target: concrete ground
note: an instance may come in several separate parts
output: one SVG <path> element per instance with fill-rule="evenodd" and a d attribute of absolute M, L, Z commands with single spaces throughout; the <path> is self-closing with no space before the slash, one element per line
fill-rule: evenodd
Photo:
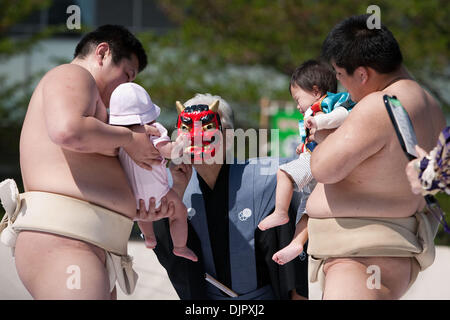
<path fill-rule="evenodd" d="M 129 254 L 134 257 L 134 265 L 135 271 L 139 274 L 139 278 L 135 292 L 129 296 L 124 294 L 118 288 L 118 299 L 149 300 L 175 300 L 179 299 L 167 276 L 165 269 L 159 264 L 155 255 L 152 250 L 146 249 L 142 241 L 129 241 Z M 425 271 L 420 273 L 417 280 L 411 288 L 402 299 L 409 300 L 450 299 L 450 247 L 437 246 L 436 251 L 436 258 L 434 264 Z M 30 295 L 23 286 L 18 277 L 15 267 L 14 260 L 11 256 L 10 249 L 0 243 L 0 300 L 9 299 L 31 299 Z M 317 283 L 310 285 L 310 299 L 316 300 L 321 298 L 321 292 Z"/>

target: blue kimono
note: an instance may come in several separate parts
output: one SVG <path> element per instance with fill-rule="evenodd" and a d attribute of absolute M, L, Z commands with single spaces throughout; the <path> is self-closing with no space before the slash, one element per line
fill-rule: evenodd
<path fill-rule="evenodd" d="M 334 110 L 339 107 L 343 107 L 349 111 L 354 107 L 356 103 L 351 100 L 349 93 L 346 92 L 336 93 L 327 92 L 320 100 L 312 105 L 308 110 L 305 115 L 305 119 L 309 116 L 313 116 L 318 112 L 330 113 Z M 307 148 L 311 153 L 318 144 L 314 141 L 309 141 L 308 137 L 309 135 L 309 129 L 305 129 L 304 120 L 299 120 L 299 131 L 301 138 L 302 143 L 304 143 Z"/>
<path fill-rule="evenodd" d="M 275 205 L 276 171 L 279 165 L 288 159 L 264 158 L 256 161 L 251 160 L 241 164 L 230 164 L 228 174 L 228 227 L 229 234 L 227 243 L 231 276 L 231 289 L 239 295 L 238 299 L 288 299 L 290 290 L 296 289 L 298 293 L 308 297 L 307 262 L 306 256 L 297 258 L 284 266 L 280 266 L 271 260 L 272 255 L 291 242 L 295 229 L 295 224 L 300 218 L 304 208 L 300 207 L 302 193 L 295 192 L 290 207 L 290 222 L 285 225 L 262 232 L 257 227 L 260 221 L 273 212 Z M 197 263 L 173 255 L 167 219 L 155 222 L 154 228 L 158 243 L 155 252 L 160 262 L 166 269 L 173 285 L 181 299 L 231 299 L 204 279 L 205 272 L 218 279 L 210 238 L 205 203 L 197 174 L 194 170 L 182 200 L 188 209 L 188 246 L 200 257 Z M 267 284 L 259 287 L 257 275 L 264 268 Z M 256 251 L 262 252 L 263 259 L 256 259 Z"/>

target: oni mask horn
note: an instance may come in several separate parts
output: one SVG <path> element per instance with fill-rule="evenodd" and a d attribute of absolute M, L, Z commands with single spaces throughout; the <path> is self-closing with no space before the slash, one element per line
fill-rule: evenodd
<path fill-rule="evenodd" d="M 178 114 L 182 113 L 183 112 L 185 108 L 183 104 L 179 101 L 176 101 L 176 107 Z"/>
<path fill-rule="evenodd" d="M 219 100 L 215 100 L 210 106 L 209 104 L 209 110 L 210 110 L 215 113 L 219 112 L 218 111 L 219 104 Z"/>

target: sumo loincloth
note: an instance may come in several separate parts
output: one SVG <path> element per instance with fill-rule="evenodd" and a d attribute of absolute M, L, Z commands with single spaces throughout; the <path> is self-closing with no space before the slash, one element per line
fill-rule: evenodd
<path fill-rule="evenodd" d="M 105 250 L 106 256 L 106 267 L 110 282 L 110 290 L 112 291 L 117 281 L 124 294 L 130 294 L 134 291 L 138 277 L 132 267 L 132 258 L 127 253 L 127 244 L 133 225 L 133 220 L 118 213 L 88 202 L 57 194 L 45 192 L 27 192 L 19 194 L 16 184 L 11 178 L 0 183 L 0 197 L 4 208 L 6 212 L 0 224 L 1 241 L 12 249 L 13 257 L 17 236 L 22 231 L 37 231 L 64 236 L 92 244 Z"/>
<path fill-rule="evenodd" d="M 325 276 L 323 269 L 324 263 L 328 258 L 377 257 L 410 257 L 414 258 L 412 262 L 411 277 L 408 289 L 415 281 L 419 272 L 425 270 L 434 262 L 435 254 L 434 240 L 439 224 L 438 220 L 427 209 L 406 218 L 327 218 L 323 219 L 309 218 L 308 223 L 308 229 L 309 239 L 308 244 L 309 264 L 308 273 L 311 282 L 319 281 L 323 291 Z"/>

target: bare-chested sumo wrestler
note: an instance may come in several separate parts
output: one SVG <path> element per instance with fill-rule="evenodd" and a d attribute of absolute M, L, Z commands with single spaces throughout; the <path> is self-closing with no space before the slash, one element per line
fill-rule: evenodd
<path fill-rule="evenodd" d="M 311 281 L 321 281 L 324 290 L 323 299 L 399 299 L 415 280 L 419 271 L 431 265 L 434 259 L 434 238 L 438 221 L 426 211 L 423 197 L 412 193 L 404 169 L 408 161 L 401 148 L 383 101 L 383 95 L 396 96 L 411 118 L 419 143 L 427 152 L 433 148 L 440 132 L 445 126 L 444 116 L 436 100 L 411 77 L 402 64 L 402 55 L 398 44 L 391 32 L 383 25 L 378 29 L 368 29 L 366 21 L 369 15 L 349 17 L 335 26 L 324 41 L 322 54 L 334 67 L 337 78 L 357 104 L 342 125 L 322 141 L 312 153 L 311 164 L 312 173 L 318 182 L 307 203 L 310 264 Z M 314 136 L 319 140 L 325 136 L 317 131 Z M 372 281 L 371 276 L 377 276 L 379 281 Z"/>

